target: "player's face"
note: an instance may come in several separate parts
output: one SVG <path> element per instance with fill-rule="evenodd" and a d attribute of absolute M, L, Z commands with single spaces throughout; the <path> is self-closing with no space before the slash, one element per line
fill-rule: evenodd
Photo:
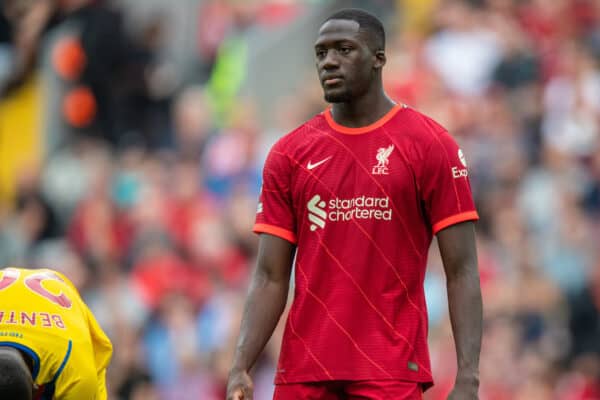
<path fill-rule="evenodd" d="M 377 58 L 375 54 L 369 47 L 363 33 L 359 31 L 359 25 L 356 21 L 346 20 L 328 20 L 321 28 L 315 46 L 316 65 L 326 102 L 339 103 L 348 102 L 366 93 L 369 89 L 375 77 L 375 65 Z"/>

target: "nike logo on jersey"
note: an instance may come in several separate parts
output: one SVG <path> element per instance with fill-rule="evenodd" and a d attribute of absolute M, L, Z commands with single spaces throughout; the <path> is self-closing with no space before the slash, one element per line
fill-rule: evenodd
<path fill-rule="evenodd" d="M 311 161 L 308 162 L 307 167 L 308 170 L 311 170 L 321 165 L 326 162 L 333 157 L 331 156 L 330 156 L 326 158 L 313 164 Z"/>

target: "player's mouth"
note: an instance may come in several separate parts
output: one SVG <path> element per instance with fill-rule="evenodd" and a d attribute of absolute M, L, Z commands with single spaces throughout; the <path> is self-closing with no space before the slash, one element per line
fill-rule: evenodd
<path fill-rule="evenodd" d="M 332 76 L 330 77 L 324 77 L 322 81 L 324 86 L 334 86 L 340 84 L 343 80 L 343 78 L 339 76 Z"/>

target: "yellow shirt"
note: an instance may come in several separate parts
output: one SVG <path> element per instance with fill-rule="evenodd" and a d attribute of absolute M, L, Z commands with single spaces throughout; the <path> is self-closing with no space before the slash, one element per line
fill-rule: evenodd
<path fill-rule="evenodd" d="M 107 400 L 105 375 L 112 353 L 112 345 L 73 285 L 66 277 L 59 273 L 48 269 L 33 270 L 14 268 L 0 269 L 0 346 L 8 346 L 20 349 L 31 356 L 34 361 L 33 380 L 40 387 L 37 399 L 74 400 Z"/>

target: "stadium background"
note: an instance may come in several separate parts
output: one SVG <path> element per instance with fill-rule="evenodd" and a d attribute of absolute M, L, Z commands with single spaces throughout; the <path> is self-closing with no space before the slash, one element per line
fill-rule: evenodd
<path fill-rule="evenodd" d="M 115 353 L 109 372 L 110 399 L 222 399 L 247 283 L 256 253 L 257 238 L 251 233 L 262 164 L 269 147 L 279 137 L 324 107 L 313 64 L 312 43 L 321 20 L 336 7 L 360 6 L 383 18 L 388 30 L 388 62 L 384 74 L 388 93 L 438 120 L 451 131 L 467 155 L 474 194 L 481 217 L 477 230 L 485 319 L 481 372 L 481 400 L 525 399 L 600 400 L 600 2 L 593 0 L 364 0 L 360 1 L 292 0 L 130 0 L 108 1 L 68 0 L 61 3 L 78 6 L 44 32 L 37 53 L 37 67 L 25 83 L 0 102 L 0 265 L 48 266 L 62 271 L 73 280 L 114 343 Z M 446 305 L 443 269 L 435 244 L 431 251 L 426 286 L 430 317 L 430 342 L 436 385 L 424 398 L 442 400 L 452 384 L 455 362 Z M 255 369 L 256 400 L 269 399 L 281 331 L 279 327 Z M 0 81 L 8 75 L 13 54 L 6 18 L 0 18 Z"/>

